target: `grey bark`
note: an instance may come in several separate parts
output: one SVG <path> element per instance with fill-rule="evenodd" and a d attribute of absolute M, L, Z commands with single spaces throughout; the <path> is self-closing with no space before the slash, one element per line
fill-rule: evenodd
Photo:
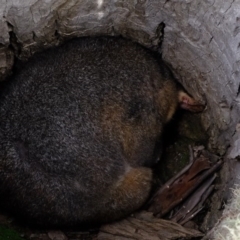
<path fill-rule="evenodd" d="M 160 219 L 153 217 L 152 213 L 146 212 L 141 212 L 120 221 L 111 224 L 103 225 L 100 229 L 97 240 L 158 240 L 165 239 L 163 240 L 186 239 L 190 239 L 198 237 L 202 237 L 203 235 L 202 233 L 196 230 L 188 228 L 185 228 L 177 223 L 166 220 Z"/>

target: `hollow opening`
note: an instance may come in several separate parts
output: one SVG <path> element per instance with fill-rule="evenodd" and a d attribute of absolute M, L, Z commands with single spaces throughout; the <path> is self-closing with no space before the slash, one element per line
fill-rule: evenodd
<path fill-rule="evenodd" d="M 9 44 L 15 49 L 15 55 L 25 56 L 31 55 L 31 51 L 47 43 L 48 45 L 55 44 L 62 38 L 92 35 L 122 35 L 153 49 L 163 40 L 158 36 L 164 36 L 161 49 L 163 58 L 169 63 L 178 79 L 193 96 L 207 103 L 207 107 L 201 115 L 202 124 L 209 137 L 208 142 L 208 149 L 218 155 L 223 156 L 224 160 L 224 165 L 221 171 L 219 188 L 212 197 L 211 209 L 205 219 L 203 228 L 207 233 L 221 217 L 222 207 L 232 196 L 230 188 L 239 182 L 239 165 L 236 159 L 240 156 L 239 147 L 239 122 L 238 117 L 240 113 L 239 102 L 239 88 L 240 84 L 239 75 L 240 58 L 239 53 L 239 15 L 238 10 L 240 4 L 236 1 L 166 1 L 160 3 L 151 0 L 147 1 L 136 1 L 132 4 L 125 1 L 99 1 L 95 4 L 76 2 L 74 7 L 66 5 L 63 9 L 59 8 L 58 19 L 49 25 L 39 25 L 39 33 L 29 27 L 29 31 L 33 37 L 30 41 L 28 35 L 28 29 L 20 28 L 21 17 L 9 14 L 11 33 L 10 38 L 14 37 L 14 43 Z M 12 57 L 7 53 L 1 58 L 12 65 Z M 199 140 L 199 144 L 205 143 L 205 136 Z M 15 3 L 10 10 L 20 7 Z M 85 20 L 86 15 L 84 11 L 92 14 Z M 231 211 L 229 206 L 230 216 L 237 218 Z M 46 33 L 45 41 L 41 31 Z M 159 28 L 160 23 L 164 24 L 163 28 Z M 213 203 L 218 199 L 218 204 Z M 171 152 L 171 141 L 169 147 Z M 187 141 L 184 146 L 188 145 Z M 228 234 L 227 230 L 224 234 Z"/>

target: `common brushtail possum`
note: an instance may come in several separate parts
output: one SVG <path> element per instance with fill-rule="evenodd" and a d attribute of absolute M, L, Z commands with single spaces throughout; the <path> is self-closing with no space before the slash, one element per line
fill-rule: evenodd
<path fill-rule="evenodd" d="M 199 106 L 196 101 L 179 88 L 171 72 L 158 55 L 132 41 L 121 38 L 105 37 L 91 37 L 71 40 L 60 47 L 56 47 L 34 55 L 29 61 L 7 84 L 1 92 L 0 107 L 0 205 L 32 223 L 43 225 L 68 226 L 108 222 L 124 217 L 141 207 L 147 200 L 151 189 L 152 181 L 152 173 L 151 168 L 156 160 L 156 149 L 165 123 L 170 120 L 178 105 L 193 111 L 199 111 Z"/>

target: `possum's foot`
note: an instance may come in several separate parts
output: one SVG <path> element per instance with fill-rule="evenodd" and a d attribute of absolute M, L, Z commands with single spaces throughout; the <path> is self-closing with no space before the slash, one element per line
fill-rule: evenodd
<path fill-rule="evenodd" d="M 172 215 L 171 219 L 177 222 L 184 223 L 191 219 L 194 216 L 202 209 L 202 204 L 210 194 L 214 187 L 212 184 L 216 176 L 213 174 L 222 166 L 222 161 L 218 161 L 212 164 L 209 160 L 209 154 L 205 151 L 203 149 L 199 150 L 195 156 L 194 155 L 192 148 L 190 148 L 191 159 L 189 165 L 184 168 L 181 172 L 164 184 L 154 195 L 148 204 L 148 210 L 154 213 L 155 216 L 160 217 L 167 213 L 179 204 L 186 200 L 183 204 L 183 206 L 178 209 L 177 212 Z"/>

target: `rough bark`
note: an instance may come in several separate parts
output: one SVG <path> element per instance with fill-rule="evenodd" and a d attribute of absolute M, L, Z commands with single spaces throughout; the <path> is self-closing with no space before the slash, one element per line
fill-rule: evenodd
<path fill-rule="evenodd" d="M 156 240 L 160 240 L 162 239 L 167 240 L 171 240 L 183 238 L 186 239 L 190 239 L 194 237 L 199 237 L 203 236 L 202 233 L 196 230 L 192 229 L 185 228 L 178 224 L 173 222 L 161 219 L 154 218 L 151 213 L 147 212 L 142 212 L 134 217 L 134 216 L 129 217 L 121 221 L 115 223 L 102 226 L 98 235 L 98 240 Z"/>

